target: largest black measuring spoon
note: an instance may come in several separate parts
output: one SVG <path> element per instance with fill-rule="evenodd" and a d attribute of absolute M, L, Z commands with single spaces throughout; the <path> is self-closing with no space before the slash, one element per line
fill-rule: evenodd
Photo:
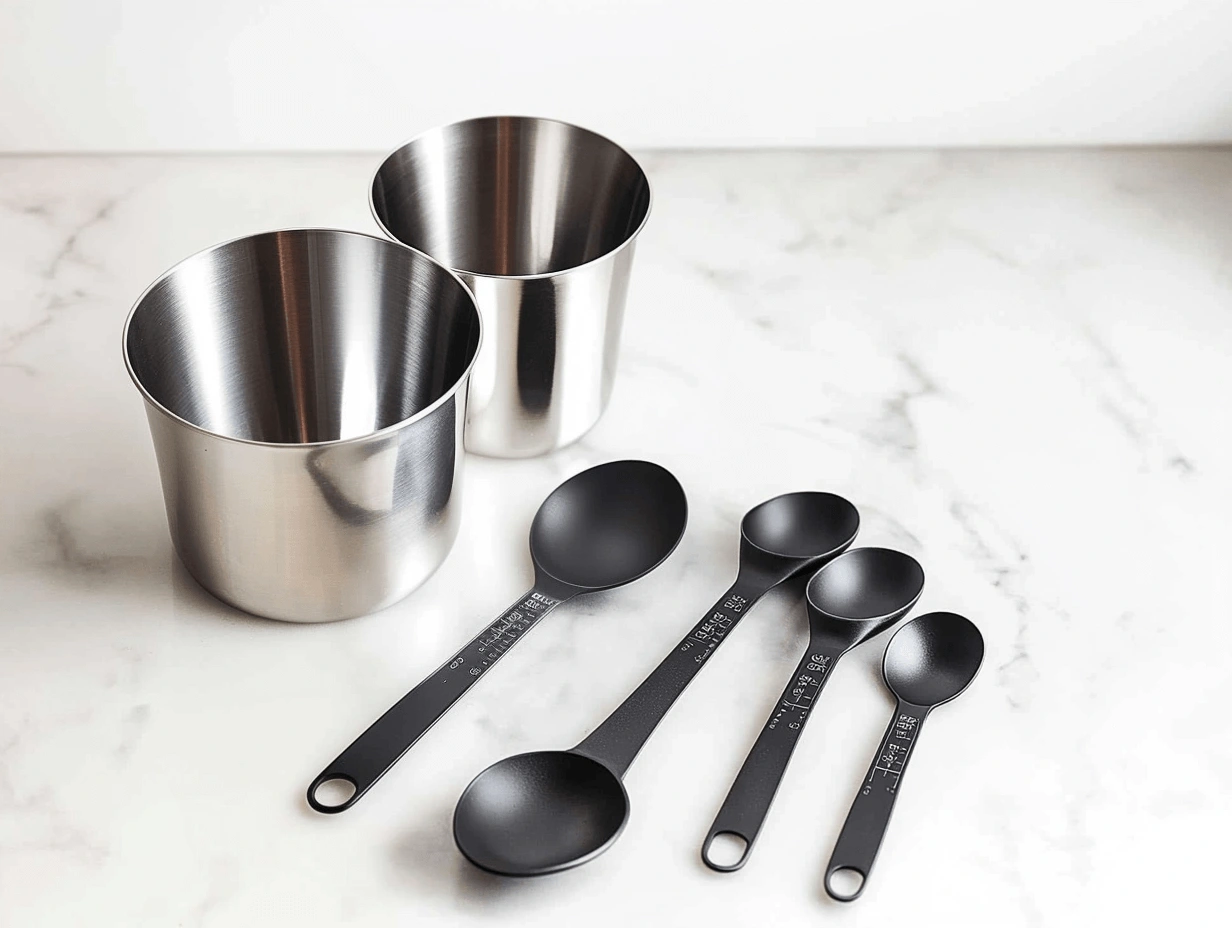
<path fill-rule="evenodd" d="M 627 460 L 602 464 L 577 474 L 553 491 L 539 508 L 530 530 L 530 549 L 535 571 L 534 586 L 497 620 L 388 710 L 314 779 L 306 796 L 312 809 L 332 814 L 350 808 L 507 650 L 552 609 L 578 595 L 609 589 L 634 581 L 658 566 L 676 547 L 683 534 L 688 516 L 685 493 L 673 474 L 651 462 Z M 339 781 L 354 792 L 337 803 L 328 801 Z"/>
<path fill-rule="evenodd" d="M 502 875 L 531 876 L 560 871 L 586 862 L 606 850 L 620 834 L 629 814 L 629 800 L 621 779 L 658 723 L 735 625 L 760 597 L 777 585 L 838 555 L 851 544 L 858 530 L 859 517 L 852 504 L 834 494 L 807 492 L 779 496 L 752 509 L 741 522 L 740 568 L 735 583 L 672 652 L 621 705 L 581 743 L 569 751 L 543 751 L 517 755 L 494 764 L 476 777 L 460 798 L 454 816 L 454 838 L 461 852 L 479 868 Z"/>

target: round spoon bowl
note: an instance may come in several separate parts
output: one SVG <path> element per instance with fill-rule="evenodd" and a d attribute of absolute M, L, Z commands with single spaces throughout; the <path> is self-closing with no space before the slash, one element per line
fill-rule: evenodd
<path fill-rule="evenodd" d="M 772 555 L 793 558 L 815 558 L 839 552 L 849 546 L 856 536 L 859 526 L 858 511 L 848 500 L 831 493 L 808 491 L 781 495 L 756 506 L 745 515 L 741 525 L 742 536 L 750 544 Z"/>
<path fill-rule="evenodd" d="M 512 756 L 489 767 L 473 780 L 459 800 L 454 817 L 454 839 L 464 855 L 479 868 L 502 875 L 529 876 L 548 874 L 583 863 L 602 852 L 620 835 L 628 816 L 629 800 L 621 780 L 597 760 L 567 751 L 542 751 Z"/>
<path fill-rule="evenodd" d="M 806 594 L 811 614 L 816 613 L 823 618 L 864 622 L 901 618 L 918 599 L 924 586 L 924 571 L 915 559 L 901 552 L 890 549 L 869 547 L 848 551 L 819 570 L 809 582 Z"/>
<path fill-rule="evenodd" d="M 935 612 L 918 617 L 898 631 L 888 645 L 883 662 L 883 674 L 887 685 L 900 699 L 917 706 L 934 707 L 954 699 L 970 685 L 982 662 L 984 651 L 983 639 L 976 626 L 963 616 L 946 612 Z"/>
<path fill-rule="evenodd" d="M 663 561 L 678 544 L 687 521 L 687 503 L 683 489 L 672 473 L 652 462 L 629 460 L 613 462 L 586 470 L 563 483 L 543 502 L 532 524 L 530 539 L 531 554 L 538 568 L 555 579 L 585 591 L 609 589 L 638 579 Z"/>

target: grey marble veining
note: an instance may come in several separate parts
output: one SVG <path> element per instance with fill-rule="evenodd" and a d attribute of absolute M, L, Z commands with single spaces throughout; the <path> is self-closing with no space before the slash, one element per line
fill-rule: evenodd
<path fill-rule="evenodd" d="M 144 414 L 120 362 L 120 325 L 132 301 L 164 268 L 201 247 L 261 229 L 314 224 L 374 231 L 363 197 L 374 156 L 0 158 L 0 738 L 0 925 L 387 925 L 392 923 L 736 925 L 838 918 L 851 925 L 1131 925 L 1218 919 L 1222 831 L 1232 823 L 1232 746 L 1222 708 L 1231 681 L 1227 526 L 1232 523 L 1232 151 L 1125 151 L 647 154 L 656 205 L 639 247 L 615 395 L 604 421 L 580 443 L 548 458 L 507 462 L 467 458 L 462 535 L 444 567 L 408 600 L 375 616 L 329 626 L 290 626 L 243 616 L 202 594 L 172 556 Z M 455 797 L 477 771 L 508 753 L 575 743 L 628 693 L 733 579 L 740 515 L 759 500 L 798 487 L 836 490 L 862 509 L 861 543 L 898 546 L 921 559 L 929 578 L 919 607 L 966 613 L 986 634 L 987 663 L 970 692 L 929 720 L 868 893 L 846 910 L 823 899 L 820 874 L 892 706 L 878 676 L 884 637 L 853 653 L 826 689 L 749 865 L 737 875 L 712 875 L 698 861 L 700 840 L 803 647 L 807 626 L 797 590 L 771 596 L 749 616 L 664 722 L 628 775 L 635 813 L 620 844 L 593 865 L 546 880 L 509 883 L 474 872 L 453 849 L 448 827 Z M 651 458 L 674 470 L 690 495 L 691 527 L 670 561 L 636 585 L 562 606 L 521 644 L 349 814 L 324 819 L 303 804 L 304 786 L 356 733 L 530 584 L 526 534 L 537 503 L 563 478 L 593 463 L 625 455 Z"/>

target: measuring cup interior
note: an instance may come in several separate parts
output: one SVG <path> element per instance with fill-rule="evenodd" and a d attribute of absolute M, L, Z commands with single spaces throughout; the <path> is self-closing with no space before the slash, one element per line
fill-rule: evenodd
<path fill-rule="evenodd" d="M 359 437 L 397 424 L 430 407 L 457 385 L 469 370 L 479 347 L 480 320 L 473 298 L 456 277 L 427 257 L 374 236 L 323 229 L 303 229 L 260 234 L 229 242 L 188 258 L 155 282 L 134 307 L 125 335 L 125 354 L 135 382 L 149 400 L 190 424 L 228 438 L 271 443 L 311 443 Z"/>
<path fill-rule="evenodd" d="M 473 119 L 437 128 L 415 138 L 388 156 L 375 174 L 371 192 L 373 213 L 391 236 L 464 273 L 497 276 L 526 276 L 550 274 L 593 261 L 619 248 L 637 233 L 650 211 L 650 182 L 636 161 L 618 145 L 593 132 L 554 120 L 504 116 Z"/>

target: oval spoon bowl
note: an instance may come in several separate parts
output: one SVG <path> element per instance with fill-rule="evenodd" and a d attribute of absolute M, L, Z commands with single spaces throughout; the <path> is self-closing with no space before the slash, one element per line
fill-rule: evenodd
<path fill-rule="evenodd" d="M 780 557 L 813 559 L 835 555 L 846 549 L 855 540 L 860 522 L 857 508 L 843 497 L 831 493 L 816 491 L 803 491 L 777 496 L 755 507 L 746 514 L 741 524 L 742 538 L 762 551 Z"/>
<path fill-rule="evenodd" d="M 682 486 L 668 470 L 651 462 L 636 460 L 615 461 L 584 471 L 564 482 L 546 498 L 533 520 L 530 537 L 531 554 L 538 570 L 580 591 L 593 592 L 631 583 L 648 573 L 669 556 L 682 537 L 687 518 L 687 502 Z"/>
<path fill-rule="evenodd" d="M 486 871 L 506 876 L 535 876 L 561 871 L 581 864 L 603 852 L 620 835 L 628 818 L 629 800 L 622 781 L 596 760 L 573 752 L 541 751 L 512 756 L 487 768 L 470 783 L 457 804 L 453 826 L 455 842 L 469 861 Z"/>
<path fill-rule="evenodd" d="M 918 600 L 924 585 L 924 570 L 914 558 L 892 549 L 870 547 L 850 550 L 818 571 L 810 581 L 806 593 L 810 610 L 820 614 L 810 620 L 816 625 L 819 618 L 853 622 L 865 622 L 901 616 Z"/>
<path fill-rule="evenodd" d="M 883 675 L 886 683 L 893 693 L 906 702 L 920 706 L 936 707 L 952 700 L 965 691 L 977 674 L 984 656 L 984 641 L 977 628 L 963 616 L 947 612 L 935 612 L 919 617 L 906 625 L 891 639 L 883 657 Z"/>

